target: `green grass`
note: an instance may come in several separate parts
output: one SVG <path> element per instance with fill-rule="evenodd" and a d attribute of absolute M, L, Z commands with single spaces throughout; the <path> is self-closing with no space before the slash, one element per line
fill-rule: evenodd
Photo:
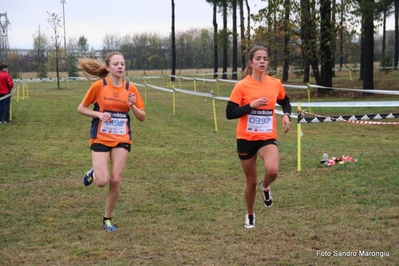
<path fill-rule="evenodd" d="M 270 209 L 264 209 L 258 194 L 256 205 L 257 227 L 253 230 L 245 230 L 243 226 L 245 211 L 243 197 L 244 177 L 236 154 L 235 137 L 236 121 L 225 120 L 225 101 L 216 101 L 218 131 L 214 132 L 212 101 L 201 97 L 176 93 L 176 115 L 172 114 L 172 94 L 147 88 L 146 122 L 133 121 L 134 142 L 122 182 L 121 196 L 114 213 L 114 220 L 118 227 L 116 232 L 111 233 L 103 231 L 101 222 L 107 189 L 82 186 L 82 175 L 92 166 L 88 142 L 90 119 L 79 114 L 76 110 L 88 87 L 89 82 L 72 82 L 71 88 L 58 90 L 50 83 L 29 83 L 29 98 L 17 102 L 13 97 L 13 120 L 11 125 L 1 125 L 0 166 L 0 214 L 2 218 L 2 229 L 0 235 L 0 255 L 2 265 L 399 265 L 399 243 L 397 239 L 399 224 L 398 125 L 357 125 L 343 122 L 302 125 L 302 171 L 297 172 L 297 124 L 293 120 L 290 134 L 284 134 L 278 122 L 281 163 L 279 177 L 273 185 L 274 206 Z M 359 257 L 317 256 L 317 250 L 332 252 L 361 251 L 390 252 L 388 257 Z M 332 156 L 351 155 L 359 161 L 328 167 L 321 165 L 319 161 L 324 149 Z M 214 84 L 200 83 L 199 91 L 215 90 Z M 221 96 L 228 96 L 233 84 L 220 87 Z M 293 93 L 293 101 L 306 99 L 306 92 Z M 166 87 L 166 81 L 150 79 L 148 83 Z M 186 82 L 182 88 L 192 89 L 192 82 Z M 337 100 L 336 96 L 326 96 L 325 101 Z M 373 107 L 358 112 L 377 112 Z M 320 109 L 325 113 L 341 111 Z M 366 100 L 381 100 L 378 96 Z M 346 112 L 357 112 L 355 108 Z"/>

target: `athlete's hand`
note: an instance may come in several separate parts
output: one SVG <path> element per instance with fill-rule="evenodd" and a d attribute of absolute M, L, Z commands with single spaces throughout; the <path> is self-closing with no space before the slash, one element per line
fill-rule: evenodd
<path fill-rule="evenodd" d="M 112 118 L 110 114 L 108 113 L 99 113 L 98 118 L 102 121 L 106 123 L 108 123 L 112 122 Z"/>
<path fill-rule="evenodd" d="M 284 129 L 284 133 L 288 133 L 290 130 L 290 121 L 288 115 L 284 115 L 282 120 L 282 124 Z"/>
<path fill-rule="evenodd" d="M 137 99 L 136 94 L 134 93 L 129 93 L 128 100 L 130 108 L 131 107 L 136 103 Z"/>
<path fill-rule="evenodd" d="M 250 105 L 252 109 L 256 109 L 260 107 L 265 106 L 268 104 L 268 98 L 266 97 L 262 97 L 250 103 Z"/>

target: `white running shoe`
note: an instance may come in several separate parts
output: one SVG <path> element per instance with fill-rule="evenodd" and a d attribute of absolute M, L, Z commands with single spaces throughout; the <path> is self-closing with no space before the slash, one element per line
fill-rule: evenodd
<path fill-rule="evenodd" d="M 255 214 L 251 215 L 246 214 L 245 221 L 245 226 L 243 227 L 248 228 L 255 228 Z"/>
<path fill-rule="evenodd" d="M 263 187 L 262 182 L 263 184 L 263 179 L 261 179 L 259 184 L 260 186 L 263 198 L 265 207 L 272 207 L 273 201 L 273 200 L 270 187 L 266 188 Z"/>

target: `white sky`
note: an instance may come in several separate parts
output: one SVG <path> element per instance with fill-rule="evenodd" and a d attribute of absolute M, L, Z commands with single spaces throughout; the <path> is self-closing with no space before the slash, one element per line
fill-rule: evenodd
<path fill-rule="evenodd" d="M 70 37 L 78 39 L 82 35 L 87 38 L 89 46 L 101 50 L 103 38 L 108 34 L 121 36 L 145 33 L 155 33 L 167 37 L 171 31 L 171 0 L 66 0 L 64 5 L 65 15 L 65 26 L 67 43 Z M 48 22 L 49 16 L 46 12 L 58 14 L 62 19 L 63 15 L 63 5 L 61 0 L 1 0 L 0 13 L 6 13 L 10 24 L 8 31 L 9 48 L 29 49 L 33 47 L 33 35 L 37 36 L 39 26 L 42 33 L 49 37 L 53 34 Z M 212 28 L 212 19 L 213 7 L 205 0 L 175 0 L 175 28 L 176 32 L 189 30 L 193 28 Z M 251 13 L 255 13 L 268 4 L 263 0 L 248 0 L 251 7 Z M 393 30 L 393 18 L 390 18 L 386 30 Z M 60 27 L 61 42 L 63 42 L 64 29 Z M 222 28 L 221 14 L 218 19 L 219 28 Z M 228 26 L 231 29 L 231 19 Z"/>

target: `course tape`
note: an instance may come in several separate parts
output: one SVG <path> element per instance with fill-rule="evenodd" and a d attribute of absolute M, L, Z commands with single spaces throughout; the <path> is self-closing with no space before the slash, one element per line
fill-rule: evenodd
<path fill-rule="evenodd" d="M 14 86 L 14 87 L 9 94 L 6 95 L 2 97 L 0 97 L 0 100 L 2 100 L 13 96 L 17 88 L 17 87 Z"/>
<path fill-rule="evenodd" d="M 369 93 L 373 94 L 374 93 L 392 95 L 399 95 L 399 91 L 387 90 L 362 89 L 355 89 L 339 88 L 327 87 L 316 85 L 309 85 L 309 87 L 314 88 L 318 88 L 334 90 L 350 91 L 357 92 L 365 93 Z"/>
<path fill-rule="evenodd" d="M 342 116 L 325 116 L 307 112 L 300 110 L 298 112 L 298 123 L 303 124 L 311 123 L 328 122 L 344 122 L 360 124 L 379 125 L 399 125 L 399 122 L 381 122 L 367 121 L 369 120 L 390 119 L 399 118 L 399 113 L 379 114 L 360 115 Z M 314 117 L 308 118 L 302 117 L 302 114 L 308 114 Z"/>

